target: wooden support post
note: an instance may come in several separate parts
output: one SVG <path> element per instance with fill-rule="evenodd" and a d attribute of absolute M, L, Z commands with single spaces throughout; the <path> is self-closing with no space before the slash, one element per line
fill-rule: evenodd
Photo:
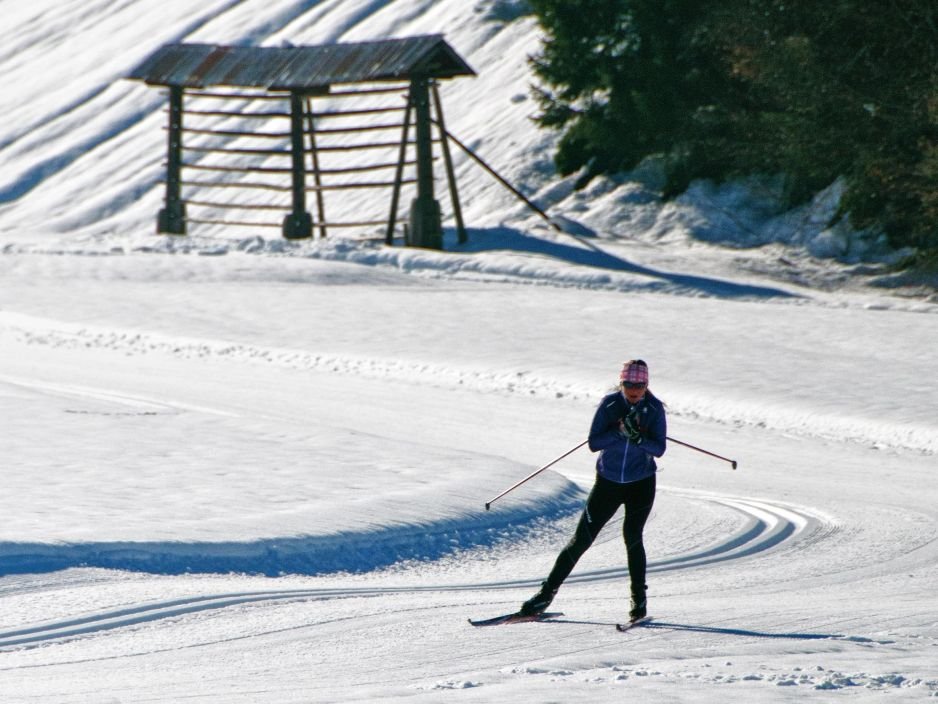
<path fill-rule="evenodd" d="M 389 245 L 393 244 L 393 235 L 396 221 L 403 175 L 404 164 L 406 160 L 407 142 L 408 144 L 412 104 L 409 95 L 408 100 L 405 110 L 405 114 L 398 160 L 395 173 L 394 184 L 392 192 L 391 207 L 385 241 Z"/>
<path fill-rule="evenodd" d="M 292 212 L 285 217 L 283 223 L 283 234 L 286 239 L 310 238 L 312 234 L 312 216 L 306 211 L 305 192 L 305 173 L 303 131 L 303 107 L 301 95 L 296 91 L 291 91 L 290 97 L 292 177 Z"/>
<path fill-rule="evenodd" d="M 157 232 L 161 234 L 169 234 L 186 235 L 186 218 L 185 205 L 181 197 L 182 139 L 183 107 L 183 87 L 174 85 L 169 87 L 168 147 L 167 156 L 166 188 L 164 206 L 158 213 Z"/>
<path fill-rule="evenodd" d="M 306 102 L 306 114 L 312 166 L 315 186 L 317 187 L 316 196 L 320 237 L 324 238 L 327 236 L 326 221 L 324 206 L 324 199 L 315 130 L 315 124 L 312 109 L 312 102 L 311 98 L 307 97 Z"/>
<path fill-rule="evenodd" d="M 411 81 L 410 92 L 415 114 L 417 177 L 417 198 L 411 203 L 410 220 L 410 230 L 407 244 L 420 247 L 442 249 L 442 229 L 440 207 L 434 196 L 433 190 L 431 117 L 430 112 L 429 79 L 425 76 L 416 76 Z"/>
<path fill-rule="evenodd" d="M 555 222 L 539 207 L 529 199 L 496 171 L 466 145 L 453 135 L 447 132 L 449 138 L 469 156 L 473 159 L 508 189 L 533 210 L 538 214 L 552 227 L 558 232 L 562 233 L 565 231 Z"/>
<path fill-rule="evenodd" d="M 433 82 L 432 90 L 435 110 L 445 166 L 447 173 L 450 196 L 456 223 L 458 243 L 462 244 L 467 241 L 467 237 L 461 209 L 447 132 L 444 120 L 442 106 L 437 83 Z"/>

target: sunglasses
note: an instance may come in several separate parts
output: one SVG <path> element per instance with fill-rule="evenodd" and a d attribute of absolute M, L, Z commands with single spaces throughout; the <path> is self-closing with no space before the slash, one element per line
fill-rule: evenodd
<path fill-rule="evenodd" d="M 646 387 L 646 384 L 641 382 L 622 382 L 622 386 L 626 389 L 642 389 Z"/>

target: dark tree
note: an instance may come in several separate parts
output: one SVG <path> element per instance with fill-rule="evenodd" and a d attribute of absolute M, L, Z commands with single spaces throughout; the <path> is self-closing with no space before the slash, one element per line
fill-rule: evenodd
<path fill-rule="evenodd" d="M 671 194 L 682 190 L 693 177 L 722 179 L 754 173 L 784 174 L 792 205 L 842 176 L 848 182 L 843 207 L 855 225 L 883 227 L 894 245 L 938 249 L 938 3 L 933 0 L 697 0 L 530 0 L 546 34 L 542 51 L 531 60 L 542 85 L 535 89 L 542 109 L 539 124 L 563 130 L 556 161 L 562 174 L 587 166 L 586 177 L 631 168 L 647 154 L 665 155 Z"/>

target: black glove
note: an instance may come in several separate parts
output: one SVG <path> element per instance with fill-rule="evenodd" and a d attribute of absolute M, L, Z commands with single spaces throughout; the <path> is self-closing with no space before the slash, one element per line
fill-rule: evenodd
<path fill-rule="evenodd" d="M 620 435 L 637 444 L 641 443 L 643 439 L 638 425 L 637 414 L 631 413 L 621 420 L 620 425 Z"/>

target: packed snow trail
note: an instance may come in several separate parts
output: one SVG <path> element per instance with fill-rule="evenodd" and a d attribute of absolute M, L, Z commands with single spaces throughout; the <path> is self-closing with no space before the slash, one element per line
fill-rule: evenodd
<path fill-rule="evenodd" d="M 784 211 L 777 183 L 698 183 L 674 201 L 662 202 L 654 163 L 574 189 L 577 174 L 558 179 L 550 159 L 557 136 L 534 128 L 529 58 L 540 46 L 536 24 L 524 2 L 255 0 L 86 2 L 5 3 L 1 38 L 0 173 L 0 455 L 5 459 L 0 556 L 23 558 L 0 582 L 0 698 L 5 704 L 202 701 L 223 704 L 367 701 L 613 701 L 626 695 L 644 702 L 826 702 L 843 695 L 859 702 L 917 702 L 938 695 L 934 665 L 938 644 L 938 514 L 930 484 L 938 442 L 934 413 L 938 305 L 929 291 L 879 289 L 898 280 L 883 272 L 877 233 L 852 233 L 840 219 L 838 183 L 795 211 Z M 174 239 L 151 234 L 163 198 L 165 98 L 120 76 L 165 41 L 297 44 L 411 35 L 440 31 L 480 76 L 442 86 L 448 128 L 565 227 L 553 232 L 461 153 L 454 159 L 471 240 L 460 249 L 447 219 L 443 253 L 368 242 L 374 231 L 297 243 L 214 227 Z M 647 529 L 651 623 L 625 637 L 613 629 L 628 611 L 624 548 L 614 525 L 601 535 L 554 601 L 562 619 L 501 629 L 472 629 L 467 617 L 515 610 L 542 579 L 571 532 L 595 459 L 583 451 L 514 493 L 489 517 L 482 506 L 492 494 L 583 439 L 595 402 L 613 385 L 621 360 L 639 354 L 652 364 L 652 389 L 669 404 L 669 434 L 740 460 L 739 471 L 675 446 L 663 458 L 657 502 Z M 299 570 L 298 554 L 331 546 L 334 561 Z M 328 205 L 337 220 L 356 213 L 363 204 L 350 197 Z M 42 571 L 42 553 L 68 569 Z"/>

